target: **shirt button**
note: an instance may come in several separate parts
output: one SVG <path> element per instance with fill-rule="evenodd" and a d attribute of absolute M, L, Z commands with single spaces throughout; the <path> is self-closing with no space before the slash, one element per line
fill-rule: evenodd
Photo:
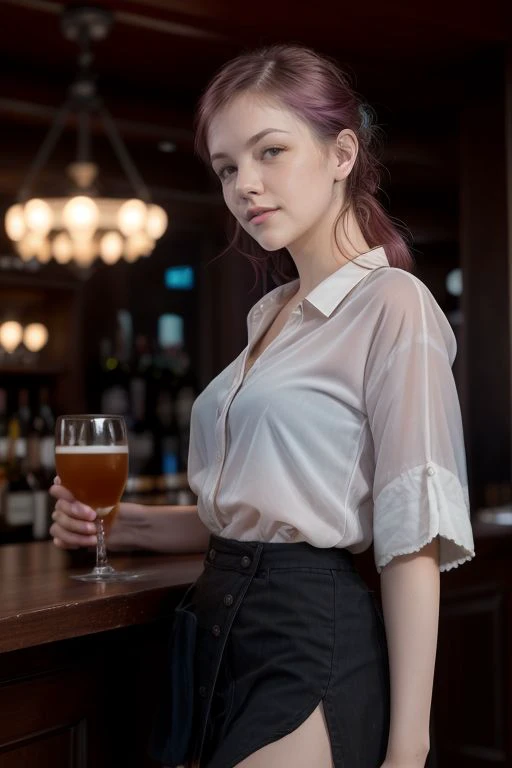
<path fill-rule="evenodd" d="M 210 560 L 213 561 L 215 558 L 216 554 L 216 550 L 213 548 L 209 551 L 208 555 Z"/>
<path fill-rule="evenodd" d="M 251 558 L 247 556 L 243 556 L 241 559 L 241 563 L 242 567 L 246 568 L 250 566 L 251 562 Z"/>
<path fill-rule="evenodd" d="M 223 599 L 224 605 L 227 607 L 233 606 L 232 605 L 234 601 L 233 595 L 230 594 L 226 594 Z"/>
<path fill-rule="evenodd" d="M 200 686 L 198 690 L 200 698 L 206 698 L 207 694 L 207 690 L 205 686 Z"/>
<path fill-rule="evenodd" d="M 221 633 L 221 629 L 219 625 L 214 625 L 212 628 L 212 633 L 215 637 L 219 637 Z"/>
<path fill-rule="evenodd" d="M 432 464 L 428 464 L 427 467 L 427 474 L 430 476 L 432 476 L 436 474 L 436 471 Z"/>

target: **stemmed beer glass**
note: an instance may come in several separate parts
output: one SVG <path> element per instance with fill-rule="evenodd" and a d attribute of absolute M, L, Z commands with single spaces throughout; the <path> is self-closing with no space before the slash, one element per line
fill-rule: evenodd
<path fill-rule="evenodd" d="M 91 572 L 73 577 L 80 580 L 97 582 L 118 581 L 134 578 L 136 574 L 116 571 L 107 561 L 105 538 L 105 525 L 111 526 L 128 478 L 128 443 L 126 425 L 123 417 L 112 415 L 72 415 L 57 417 L 55 458 L 57 472 L 63 485 L 70 490 L 78 501 L 91 507 L 96 511 L 97 546 L 96 551 L 96 565 Z"/>

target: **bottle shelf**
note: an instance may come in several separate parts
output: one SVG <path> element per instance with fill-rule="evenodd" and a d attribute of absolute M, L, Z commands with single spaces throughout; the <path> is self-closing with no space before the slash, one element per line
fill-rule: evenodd
<path fill-rule="evenodd" d="M 48 366 L 34 367 L 18 365 L 9 365 L 5 366 L 0 364 L 0 376 L 6 376 L 10 375 L 15 376 L 28 376 L 35 377 L 39 376 L 44 377 L 56 377 L 67 373 L 68 369 L 63 366 Z"/>

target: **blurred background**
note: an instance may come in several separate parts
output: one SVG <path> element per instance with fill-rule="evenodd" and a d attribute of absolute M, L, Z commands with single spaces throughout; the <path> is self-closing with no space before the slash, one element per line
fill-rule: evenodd
<path fill-rule="evenodd" d="M 263 292 L 247 262 L 238 253 L 225 252 L 227 220 L 218 186 L 193 153 L 193 106 L 217 67 L 243 50 L 271 42 L 299 42 L 332 56 L 351 74 L 358 90 L 373 108 L 383 132 L 382 203 L 409 230 L 417 274 L 431 290 L 454 328 L 459 350 L 454 370 L 464 419 L 473 520 L 479 557 L 470 565 L 446 575 L 435 696 L 436 758 L 442 766 L 512 766 L 510 545 L 512 528 L 511 461 L 511 336 L 510 261 L 512 254 L 512 12 L 505 0 L 468 3 L 457 0 L 367 2 L 345 5 L 319 0 L 312 7 L 285 0 L 244 4 L 221 0 L 114 0 L 91 6 L 47 0 L 1 0 L 0 9 L 0 215 L 0 347 L 0 543 L 47 539 L 51 508 L 45 492 L 53 476 L 53 430 L 56 415 L 80 412 L 124 412 L 130 429 L 130 476 L 126 498 L 154 503 L 194 503 L 186 482 L 189 416 L 194 397 L 246 344 L 245 315 Z M 91 209 L 88 194 L 98 201 Z"/>

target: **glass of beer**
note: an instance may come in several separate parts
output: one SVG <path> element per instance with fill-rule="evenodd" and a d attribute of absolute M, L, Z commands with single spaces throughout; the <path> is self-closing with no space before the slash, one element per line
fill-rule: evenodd
<path fill-rule="evenodd" d="M 125 487 L 128 475 L 128 445 L 126 425 L 123 417 L 112 415 L 72 415 L 58 417 L 56 425 L 55 457 L 57 473 L 62 483 L 78 501 L 96 510 L 97 545 L 96 550 L 96 567 L 89 573 L 73 577 L 81 580 L 98 582 L 119 581 L 134 578 L 136 574 L 116 571 L 107 561 L 105 537 L 105 531 L 112 523 Z"/>

